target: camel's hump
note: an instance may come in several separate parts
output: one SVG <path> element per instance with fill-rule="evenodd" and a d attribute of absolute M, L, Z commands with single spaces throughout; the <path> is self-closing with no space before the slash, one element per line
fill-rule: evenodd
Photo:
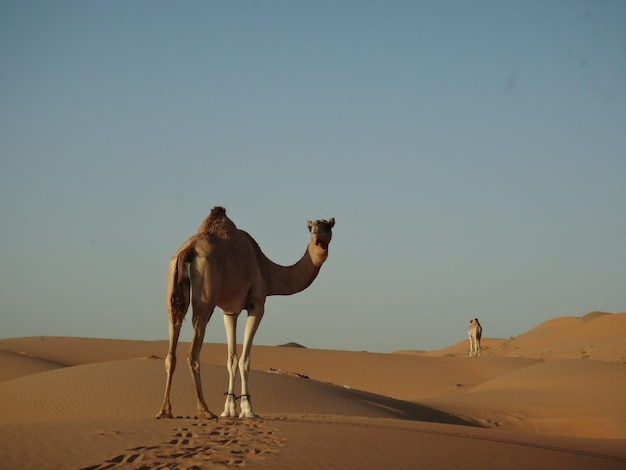
<path fill-rule="evenodd" d="M 235 224 L 227 217 L 225 208 L 221 206 L 215 206 L 211 211 L 209 215 L 202 223 L 198 229 L 197 233 L 211 233 L 223 237 L 227 237 L 237 230 Z"/>

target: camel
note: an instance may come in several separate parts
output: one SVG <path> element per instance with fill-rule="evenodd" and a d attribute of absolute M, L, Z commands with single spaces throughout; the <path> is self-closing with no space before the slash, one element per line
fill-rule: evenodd
<path fill-rule="evenodd" d="M 475 356 L 480 356 L 481 351 L 481 347 L 480 345 L 482 333 L 482 328 L 477 318 L 470 320 L 469 325 L 468 334 L 470 346 L 469 357 Z"/>
<path fill-rule="evenodd" d="M 157 418 L 172 418 L 170 396 L 172 378 L 176 365 L 176 350 L 182 322 L 191 302 L 193 331 L 191 347 L 187 360 L 195 387 L 198 412 L 201 419 L 218 419 L 207 407 L 204 399 L 200 377 L 200 364 L 199 357 L 207 325 L 216 306 L 220 308 L 223 314 L 227 340 L 227 366 L 229 378 L 223 417 L 236 417 L 236 400 L 241 399 L 239 418 L 257 418 L 252 408 L 248 380 L 250 365 L 250 354 L 254 336 L 263 317 L 266 296 L 275 295 L 291 295 L 308 288 L 317 276 L 322 265 L 326 261 L 335 219 L 308 221 L 307 225 L 310 232 L 310 240 L 302 258 L 292 266 L 282 266 L 274 263 L 265 256 L 256 242 L 248 233 L 237 228 L 227 216 L 225 208 L 217 206 L 203 222 L 196 233 L 183 244 L 170 261 L 168 275 L 166 301 L 169 318 L 169 350 L 165 360 L 166 378 L 164 398 Z M 248 310 L 241 357 L 237 358 L 236 341 L 237 319 L 242 310 Z M 237 397 L 234 390 L 236 373 L 239 368 L 241 379 L 241 395 Z"/>

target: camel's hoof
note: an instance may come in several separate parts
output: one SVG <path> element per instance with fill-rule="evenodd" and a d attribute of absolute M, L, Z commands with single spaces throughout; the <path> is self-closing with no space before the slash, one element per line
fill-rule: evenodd
<path fill-rule="evenodd" d="M 207 410 L 203 411 L 201 411 L 198 416 L 199 419 L 213 420 L 217 420 L 218 418 L 218 416 Z"/>
<path fill-rule="evenodd" d="M 173 418 L 171 412 L 167 412 L 161 411 L 156 415 L 156 419 L 160 419 L 164 418 L 165 419 L 169 419 Z"/>

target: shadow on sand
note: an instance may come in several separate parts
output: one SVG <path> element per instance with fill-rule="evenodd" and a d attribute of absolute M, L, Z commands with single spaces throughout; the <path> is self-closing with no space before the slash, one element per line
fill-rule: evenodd
<path fill-rule="evenodd" d="M 375 394 L 369 392 L 351 389 L 347 389 L 339 387 L 341 393 L 351 400 L 356 400 L 369 406 L 382 409 L 392 417 L 398 419 L 434 423 L 460 425 L 474 427 L 481 427 L 476 423 L 442 411 L 415 403 Z"/>

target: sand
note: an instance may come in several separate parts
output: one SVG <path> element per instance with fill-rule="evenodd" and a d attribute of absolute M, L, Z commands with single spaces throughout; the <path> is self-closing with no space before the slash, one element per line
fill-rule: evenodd
<path fill-rule="evenodd" d="M 254 346 L 250 379 L 254 408 L 261 418 L 251 420 L 223 419 L 208 421 L 195 419 L 195 400 L 191 378 L 185 363 L 189 343 L 179 344 L 179 366 L 173 379 L 172 404 L 176 419 L 154 419 L 161 402 L 165 379 L 164 362 L 168 342 L 61 337 L 8 338 L 0 340 L 0 467 L 10 469 L 81 469 L 158 468 L 199 469 L 242 467 L 262 469 L 315 469 L 450 468 L 468 465 L 504 469 L 539 468 L 563 469 L 626 468 L 626 321 L 626 313 L 612 314 L 593 312 L 584 316 L 555 318 L 510 339 L 484 338 L 481 358 L 467 358 L 467 340 L 440 351 L 400 351 L 390 354 L 275 346 Z M 202 353 L 202 378 L 207 403 L 214 413 L 222 412 L 227 378 L 225 344 L 205 344 Z"/>

